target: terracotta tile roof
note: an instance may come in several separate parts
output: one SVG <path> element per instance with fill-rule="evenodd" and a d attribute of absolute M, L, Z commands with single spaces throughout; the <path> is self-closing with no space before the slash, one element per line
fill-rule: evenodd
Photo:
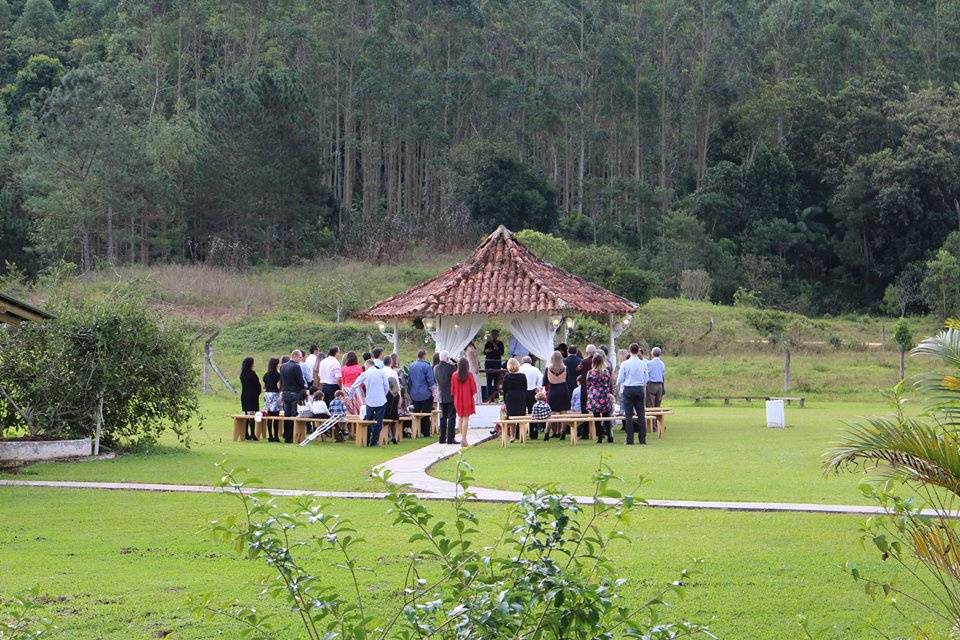
<path fill-rule="evenodd" d="M 582 314 L 599 315 L 632 313 L 638 305 L 603 288 L 539 259 L 527 248 L 515 239 L 510 231 L 501 226 L 481 243 L 469 258 L 436 277 L 375 304 L 360 316 L 369 319 L 394 319 L 415 317 L 475 314 L 497 314 L 575 311 Z"/>

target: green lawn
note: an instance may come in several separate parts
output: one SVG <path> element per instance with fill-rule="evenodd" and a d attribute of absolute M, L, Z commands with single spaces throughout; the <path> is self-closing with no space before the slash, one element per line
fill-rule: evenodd
<path fill-rule="evenodd" d="M 558 482 L 572 492 L 588 493 L 591 489 L 590 476 L 601 461 L 610 465 L 618 475 L 633 482 L 644 476 L 649 482 L 643 490 L 644 497 L 668 499 L 842 503 L 864 503 L 858 488 L 859 478 L 851 474 L 823 477 L 820 471 L 821 455 L 843 428 L 842 421 L 889 411 L 883 404 L 828 403 L 812 402 L 806 408 L 787 407 L 788 429 L 766 429 L 763 402 L 726 406 L 716 402 L 710 406 L 674 403 L 675 414 L 668 417 L 666 436 L 661 440 L 650 434 L 647 447 L 623 445 L 625 434 L 617 429 L 614 445 L 583 441 L 575 447 L 564 441 L 516 443 L 503 450 L 495 440 L 465 452 L 467 460 L 475 466 L 478 486 L 520 489 L 527 485 Z M 455 462 L 446 461 L 433 468 L 432 474 L 452 480 Z"/>
<path fill-rule="evenodd" d="M 14 474 L 6 474 L 1 477 L 29 480 L 65 480 L 162 483 L 175 484 L 209 484 L 216 473 L 215 463 L 227 458 L 232 466 L 243 466 L 250 469 L 268 486 L 278 488 L 294 488 L 336 490 L 373 490 L 369 476 L 373 467 L 389 459 L 431 443 L 433 439 L 404 440 L 398 445 L 388 445 L 376 448 L 357 448 L 352 442 L 340 443 L 325 442 L 304 447 L 266 442 L 233 442 L 232 437 L 232 422 L 227 416 L 238 411 L 239 400 L 216 395 L 201 398 L 203 425 L 192 433 L 192 443 L 189 449 L 180 446 L 169 436 L 164 437 L 161 444 L 133 454 L 124 454 L 112 460 L 80 462 L 63 462 L 36 464 Z"/>
<path fill-rule="evenodd" d="M 260 564 L 237 557 L 231 550 L 198 531 L 209 520 L 235 511 L 237 504 L 225 496 L 3 488 L 0 501 L 0 522 L 15 525 L 0 527 L 0 594 L 17 593 L 37 585 L 58 628 L 50 637 L 75 640 L 149 638 L 167 630 L 176 639 L 241 638 L 237 628 L 227 622 L 215 624 L 190 618 L 187 596 L 214 591 L 224 601 L 236 598 L 281 613 L 277 605 L 258 599 L 258 579 L 267 572 Z M 839 568 L 846 560 L 858 561 L 867 572 L 884 570 L 874 555 L 860 548 L 857 530 L 861 518 L 794 514 L 757 514 L 643 509 L 634 517 L 628 531 L 634 541 L 614 549 L 614 560 L 639 598 L 671 579 L 696 556 L 706 563 L 690 582 L 686 597 L 667 615 L 709 621 L 721 638 L 779 639 L 800 637 L 795 615 L 804 612 L 816 628 L 834 627 L 823 638 L 878 638 L 874 625 L 892 637 L 907 630 L 903 621 L 888 606 L 872 601 Z M 336 511 L 351 518 L 369 542 L 360 559 L 371 570 L 362 572 L 363 592 L 380 616 L 396 604 L 396 588 L 403 572 L 407 533 L 391 526 L 382 501 L 335 502 Z M 347 585 L 342 573 L 333 567 L 330 555 L 312 562 L 322 580 Z M 503 516 L 504 506 L 476 505 L 486 534 Z M 923 621 L 924 617 L 908 607 L 910 616 Z M 450 505 L 436 503 L 432 508 L 445 511 Z M 300 637 L 291 632 L 281 638 Z"/>

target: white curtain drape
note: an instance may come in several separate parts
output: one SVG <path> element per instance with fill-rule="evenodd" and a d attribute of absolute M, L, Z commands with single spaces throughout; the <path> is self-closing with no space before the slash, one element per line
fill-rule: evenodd
<path fill-rule="evenodd" d="M 549 315 L 543 314 L 541 315 L 519 315 L 509 317 L 509 327 L 513 335 L 533 354 L 545 362 L 549 361 L 555 349 L 554 342 L 557 329 L 550 320 Z"/>
<path fill-rule="evenodd" d="M 485 315 L 465 315 L 459 316 L 437 317 L 436 327 L 431 336 L 435 342 L 437 352 L 445 350 L 450 353 L 452 357 L 458 357 L 483 326 L 486 319 Z"/>

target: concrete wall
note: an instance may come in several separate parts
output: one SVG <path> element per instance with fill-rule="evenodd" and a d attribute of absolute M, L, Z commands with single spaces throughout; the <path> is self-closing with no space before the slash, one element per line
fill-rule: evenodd
<path fill-rule="evenodd" d="M 88 457 L 92 455 L 92 439 L 88 439 L 49 441 L 16 441 L 0 442 L 0 462 L 17 464 L 27 462 L 68 458 Z"/>

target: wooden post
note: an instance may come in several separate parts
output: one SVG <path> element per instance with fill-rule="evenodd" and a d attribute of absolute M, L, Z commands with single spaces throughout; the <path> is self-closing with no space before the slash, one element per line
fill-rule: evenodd
<path fill-rule="evenodd" d="M 791 382 L 791 353 L 790 349 L 785 349 L 784 383 L 784 392 L 790 391 L 789 390 Z"/>
<path fill-rule="evenodd" d="M 93 446 L 93 455 L 98 457 L 100 448 L 100 440 L 102 431 L 104 398 L 103 394 L 101 391 L 98 401 L 98 409 L 95 424 L 95 432 Z"/>

